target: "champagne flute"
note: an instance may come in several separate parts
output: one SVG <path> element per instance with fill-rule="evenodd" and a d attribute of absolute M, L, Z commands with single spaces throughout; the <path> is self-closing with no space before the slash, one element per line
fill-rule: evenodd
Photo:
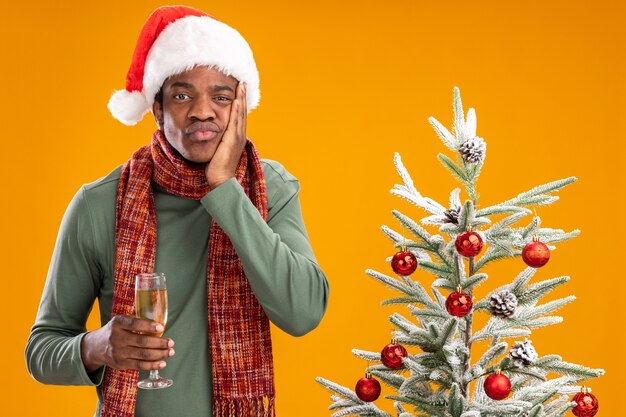
<path fill-rule="evenodd" d="M 135 290 L 135 303 L 136 317 L 152 320 L 165 326 L 167 321 L 168 311 L 168 301 L 165 275 L 162 273 L 143 273 L 136 275 Z M 137 387 L 145 389 L 157 389 L 169 387 L 173 384 L 172 380 L 160 376 L 158 370 L 151 370 L 148 378 L 138 382 Z M 164 332 L 155 334 L 160 337 Z"/>

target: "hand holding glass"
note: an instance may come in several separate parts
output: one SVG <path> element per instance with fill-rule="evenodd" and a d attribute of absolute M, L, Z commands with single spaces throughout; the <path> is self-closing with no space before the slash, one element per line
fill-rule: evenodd
<path fill-rule="evenodd" d="M 165 275 L 161 273 L 144 273 L 136 276 L 135 291 L 135 303 L 136 317 L 146 319 L 152 320 L 165 326 L 167 321 L 168 311 L 168 302 Z M 158 370 L 151 370 L 149 378 L 143 380 L 138 382 L 138 387 L 146 389 L 157 389 L 169 387 L 173 384 L 173 380 L 164 378 L 160 376 Z M 163 333 L 161 332 L 155 335 L 161 337 Z"/>

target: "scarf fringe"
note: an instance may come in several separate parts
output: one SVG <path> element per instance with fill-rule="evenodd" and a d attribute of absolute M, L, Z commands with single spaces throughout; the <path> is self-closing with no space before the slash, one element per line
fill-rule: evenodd
<path fill-rule="evenodd" d="M 274 397 L 264 396 L 263 397 L 251 399 L 240 399 L 215 401 L 213 405 L 213 417 L 276 417 L 275 406 L 275 401 Z"/>

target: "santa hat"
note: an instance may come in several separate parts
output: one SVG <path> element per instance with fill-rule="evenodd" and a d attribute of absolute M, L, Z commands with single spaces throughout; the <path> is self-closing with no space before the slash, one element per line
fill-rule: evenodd
<path fill-rule="evenodd" d="M 151 110 L 156 95 L 167 78 L 200 65 L 210 66 L 246 84 L 248 112 L 258 105 L 260 97 L 259 77 L 251 49 L 243 37 L 234 29 L 199 10 L 183 6 L 167 6 L 156 9 L 148 19 L 141 30 L 126 79 L 126 89 L 115 91 L 110 99 L 108 107 L 114 117 L 126 125 L 134 125 L 142 119 L 145 113 Z"/>

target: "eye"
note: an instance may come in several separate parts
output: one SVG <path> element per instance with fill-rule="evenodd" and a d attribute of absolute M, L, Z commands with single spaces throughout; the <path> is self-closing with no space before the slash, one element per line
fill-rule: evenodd
<path fill-rule="evenodd" d="M 224 96 L 217 96 L 213 98 L 217 101 L 223 102 L 225 103 L 231 101 L 230 97 Z"/>
<path fill-rule="evenodd" d="M 178 93 L 180 94 L 176 94 L 172 97 L 177 100 L 185 100 L 190 98 L 189 95 L 182 93 Z"/>

